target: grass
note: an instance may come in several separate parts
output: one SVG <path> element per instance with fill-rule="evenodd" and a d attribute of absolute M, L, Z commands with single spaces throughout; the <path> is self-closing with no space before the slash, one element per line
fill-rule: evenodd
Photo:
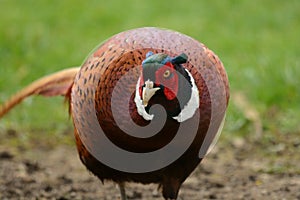
<path fill-rule="evenodd" d="M 215 1 L 198 1 L 190 0 L 174 2 L 169 0 L 163 1 L 156 0 L 148 1 L 127 0 L 107 1 L 33 1 L 1 0 L 0 19 L 0 103 L 5 101 L 12 94 L 37 78 L 64 68 L 74 66 L 79 66 L 92 49 L 101 42 L 114 34 L 129 29 L 146 26 L 157 26 L 176 30 L 191 36 L 204 43 L 220 57 L 226 67 L 230 82 L 232 93 L 240 92 L 247 98 L 247 105 L 257 112 L 265 135 L 271 136 L 277 134 L 291 134 L 299 135 L 300 131 L 300 77 L 300 47 L 300 14 L 299 10 L 300 2 L 296 0 L 284 1 L 269 0 L 263 1 L 256 0 L 250 1 L 243 0 Z M 67 115 L 67 107 L 62 103 L 63 99 L 58 97 L 51 99 L 36 97 L 26 101 L 0 122 L 0 130 L 13 129 L 26 134 L 40 130 L 46 134 L 59 135 L 60 132 L 70 128 L 71 122 Z M 239 107 L 236 101 L 231 98 L 225 129 L 226 135 L 249 135 L 253 134 L 252 121 L 248 119 L 243 109 Z"/>

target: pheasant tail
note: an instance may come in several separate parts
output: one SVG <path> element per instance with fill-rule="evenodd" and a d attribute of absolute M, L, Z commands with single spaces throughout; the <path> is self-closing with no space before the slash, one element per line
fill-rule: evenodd
<path fill-rule="evenodd" d="M 71 68 L 68 68 L 46 76 L 39 79 L 33 82 L 23 89 L 14 95 L 7 101 L 2 104 L 4 105 L 0 105 L 0 118 L 1 118 L 7 113 L 15 106 L 21 102 L 27 97 L 31 96 L 32 95 L 40 95 L 49 97 L 54 96 L 62 95 L 63 96 L 67 96 L 69 92 L 69 90 L 73 84 L 75 76 L 79 70 L 81 68 L 79 67 L 75 67 Z"/>

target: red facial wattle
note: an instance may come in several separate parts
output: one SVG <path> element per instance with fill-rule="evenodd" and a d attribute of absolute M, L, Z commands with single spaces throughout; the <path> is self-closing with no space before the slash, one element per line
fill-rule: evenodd
<path fill-rule="evenodd" d="M 156 80 L 155 84 L 161 85 L 164 86 L 164 94 L 168 100 L 172 100 L 175 98 L 176 98 L 178 91 L 178 75 L 175 70 L 173 65 L 169 62 L 167 63 L 156 71 L 155 74 Z M 165 75 L 164 74 L 168 69 L 170 74 L 168 77 L 163 76 Z"/>
<path fill-rule="evenodd" d="M 142 96 L 144 82 L 143 74 L 142 76 L 141 74 L 139 85 L 139 94 L 141 98 Z"/>

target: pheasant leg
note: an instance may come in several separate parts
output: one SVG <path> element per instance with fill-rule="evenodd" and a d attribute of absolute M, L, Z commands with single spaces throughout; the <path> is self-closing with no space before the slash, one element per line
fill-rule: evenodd
<path fill-rule="evenodd" d="M 127 200 L 125 188 L 125 184 L 123 183 L 118 183 L 118 184 L 120 191 L 121 196 L 121 200 Z"/>

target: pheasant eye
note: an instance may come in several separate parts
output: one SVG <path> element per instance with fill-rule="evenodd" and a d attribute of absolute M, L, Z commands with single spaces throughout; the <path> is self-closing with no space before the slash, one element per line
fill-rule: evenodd
<path fill-rule="evenodd" d="M 170 70 L 166 70 L 163 75 L 164 78 L 166 78 L 170 77 L 171 73 Z"/>

